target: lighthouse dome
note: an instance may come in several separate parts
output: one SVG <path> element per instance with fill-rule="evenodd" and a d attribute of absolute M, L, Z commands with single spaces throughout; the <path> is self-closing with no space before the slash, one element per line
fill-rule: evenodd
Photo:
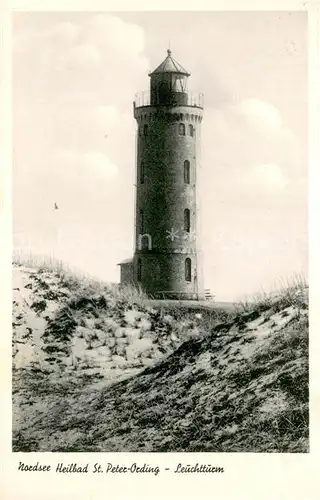
<path fill-rule="evenodd" d="M 182 75 L 190 76 L 190 73 L 183 68 L 172 56 L 172 52 L 169 48 L 167 51 L 167 56 L 164 60 L 154 71 L 149 74 L 149 76 L 156 74 L 163 73 L 176 73 Z"/>

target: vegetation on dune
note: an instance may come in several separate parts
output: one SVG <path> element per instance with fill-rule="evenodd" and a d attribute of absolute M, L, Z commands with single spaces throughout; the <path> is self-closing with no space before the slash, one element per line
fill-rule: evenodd
<path fill-rule="evenodd" d="M 140 291 L 102 283 L 66 270 L 58 262 L 22 262 L 14 269 L 20 281 L 14 296 L 13 341 L 13 451 L 117 451 L 296 452 L 308 452 L 308 287 L 301 278 L 273 295 L 264 294 L 254 301 L 240 304 L 234 311 L 207 309 L 196 310 L 168 305 L 160 308 L 152 307 Z"/>
<path fill-rule="evenodd" d="M 224 334 L 217 337 L 214 333 L 203 341 L 193 339 L 185 343 L 163 362 L 146 370 L 138 376 L 101 392 L 83 411 L 63 416 L 68 428 L 86 428 L 86 433 L 78 437 L 73 446 L 79 449 L 84 446 L 92 450 L 129 451 L 177 451 L 236 452 L 240 451 L 291 452 L 307 450 L 308 424 L 308 390 L 306 380 L 307 360 L 297 360 L 294 348 L 285 349 L 287 340 L 279 333 L 276 337 L 276 349 L 270 345 L 246 358 L 242 355 L 247 345 L 254 341 L 239 336 Z M 306 342 L 302 321 L 298 328 L 293 328 L 287 333 L 293 336 L 295 346 L 304 351 Z"/>

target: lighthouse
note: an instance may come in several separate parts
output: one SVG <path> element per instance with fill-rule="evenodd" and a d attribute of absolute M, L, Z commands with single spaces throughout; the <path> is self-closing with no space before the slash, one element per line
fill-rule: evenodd
<path fill-rule="evenodd" d="M 121 262 L 121 282 L 132 282 L 142 288 L 150 297 L 160 298 L 201 300 L 204 296 L 201 243 L 199 185 L 201 123 L 203 114 L 203 95 L 193 93 L 188 90 L 188 80 L 191 74 L 174 59 L 169 49 L 166 58 L 155 70 L 150 73 L 150 91 L 137 94 L 133 106 L 134 115 L 137 125 L 136 156 L 135 249 L 133 260 Z"/>

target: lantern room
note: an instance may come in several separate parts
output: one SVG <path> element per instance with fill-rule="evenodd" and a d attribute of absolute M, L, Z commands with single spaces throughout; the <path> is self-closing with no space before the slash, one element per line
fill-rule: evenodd
<path fill-rule="evenodd" d="M 176 105 L 186 105 L 188 102 L 187 85 L 187 81 L 190 74 L 172 57 L 170 49 L 168 50 L 166 59 L 152 72 L 149 74 L 151 81 L 150 80 L 151 105 L 165 105 L 169 106 Z"/>

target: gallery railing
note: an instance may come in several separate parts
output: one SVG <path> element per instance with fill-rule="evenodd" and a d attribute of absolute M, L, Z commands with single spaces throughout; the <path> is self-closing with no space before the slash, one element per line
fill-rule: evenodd
<path fill-rule="evenodd" d="M 204 97 L 203 93 L 199 93 L 190 91 L 183 92 L 171 92 L 172 101 L 166 104 L 175 105 L 181 105 L 183 100 L 183 105 L 201 108 L 205 107 L 204 106 Z M 157 96 L 153 96 L 153 101 L 151 104 L 151 95 L 149 91 L 143 91 L 135 94 L 134 107 L 136 108 L 154 105 L 159 105 L 163 104 L 163 98 L 157 98 Z"/>

